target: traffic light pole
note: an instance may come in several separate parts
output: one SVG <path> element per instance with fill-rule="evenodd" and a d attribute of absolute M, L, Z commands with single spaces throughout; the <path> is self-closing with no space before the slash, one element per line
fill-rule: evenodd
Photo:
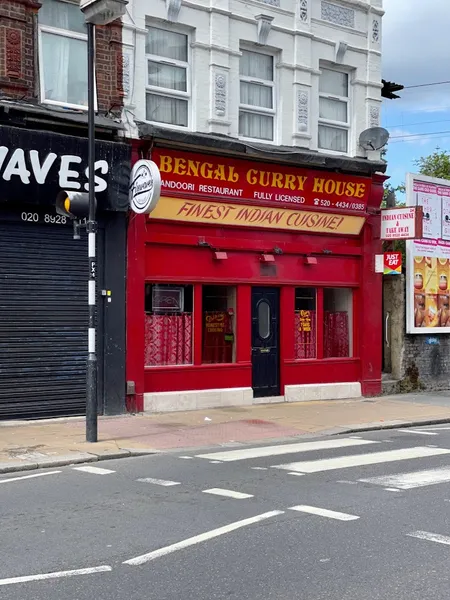
<path fill-rule="evenodd" d="M 97 228 L 96 219 L 95 184 L 95 97 L 94 93 L 95 87 L 95 60 L 94 37 L 94 24 L 87 22 L 88 48 L 88 155 L 89 215 L 87 224 L 89 273 L 88 286 L 88 305 L 89 310 L 88 335 L 87 379 L 86 408 L 86 442 L 97 442 L 98 436 L 97 374 L 96 337 L 96 324 L 95 320 L 96 306 L 96 232 Z"/>

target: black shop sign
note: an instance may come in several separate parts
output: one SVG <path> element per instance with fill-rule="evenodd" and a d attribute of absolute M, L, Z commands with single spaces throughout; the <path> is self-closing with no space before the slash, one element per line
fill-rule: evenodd
<path fill-rule="evenodd" d="M 85 192 L 89 191 L 88 178 L 88 144 L 87 139 L 53 133 L 0 126 L 0 202 L 17 203 L 40 206 L 54 206 L 57 194 L 61 189 Z M 96 145 L 95 161 L 95 191 L 99 208 L 105 210 L 128 211 L 128 191 L 130 171 L 130 146 L 121 143 L 98 141 Z"/>

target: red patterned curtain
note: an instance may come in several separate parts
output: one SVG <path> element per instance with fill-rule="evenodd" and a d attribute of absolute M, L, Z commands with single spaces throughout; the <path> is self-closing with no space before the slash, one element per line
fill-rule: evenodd
<path fill-rule="evenodd" d="M 231 363 L 233 359 L 232 355 L 233 351 L 233 343 L 232 316 L 225 311 L 205 311 L 203 315 L 204 322 L 203 325 L 203 345 L 202 362 L 207 364 L 226 363 Z"/>
<path fill-rule="evenodd" d="M 297 359 L 301 359 L 316 358 L 316 311 L 297 311 L 295 314 L 295 335 L 294 358 Z"/>
<path fill-rule="evenodd" d="M 324 358 L 337 357 L 349 357 L 349 335 L 348 312 L 324 312 Z"/>
<path fill-rule="evenodd" d="M 179 315 L 153 315 L 147 314 L 145 322 L 145 366 L 154 366 L 192 364 L 192 314 L 186 313 Z"/>

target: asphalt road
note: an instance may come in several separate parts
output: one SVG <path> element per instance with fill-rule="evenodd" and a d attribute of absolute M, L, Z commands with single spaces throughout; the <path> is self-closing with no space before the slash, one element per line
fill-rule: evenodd
<path fill-rule="evenodd" d="M 450 521 L 450 425 L 301 440 L 285 444 L 258 446 L 235 445 L 218 450 L 158 455 L 0 476 L 0 598 L 7 600 L 181 600 L 298 600 L 447 600 L 449 595 Z"/>

